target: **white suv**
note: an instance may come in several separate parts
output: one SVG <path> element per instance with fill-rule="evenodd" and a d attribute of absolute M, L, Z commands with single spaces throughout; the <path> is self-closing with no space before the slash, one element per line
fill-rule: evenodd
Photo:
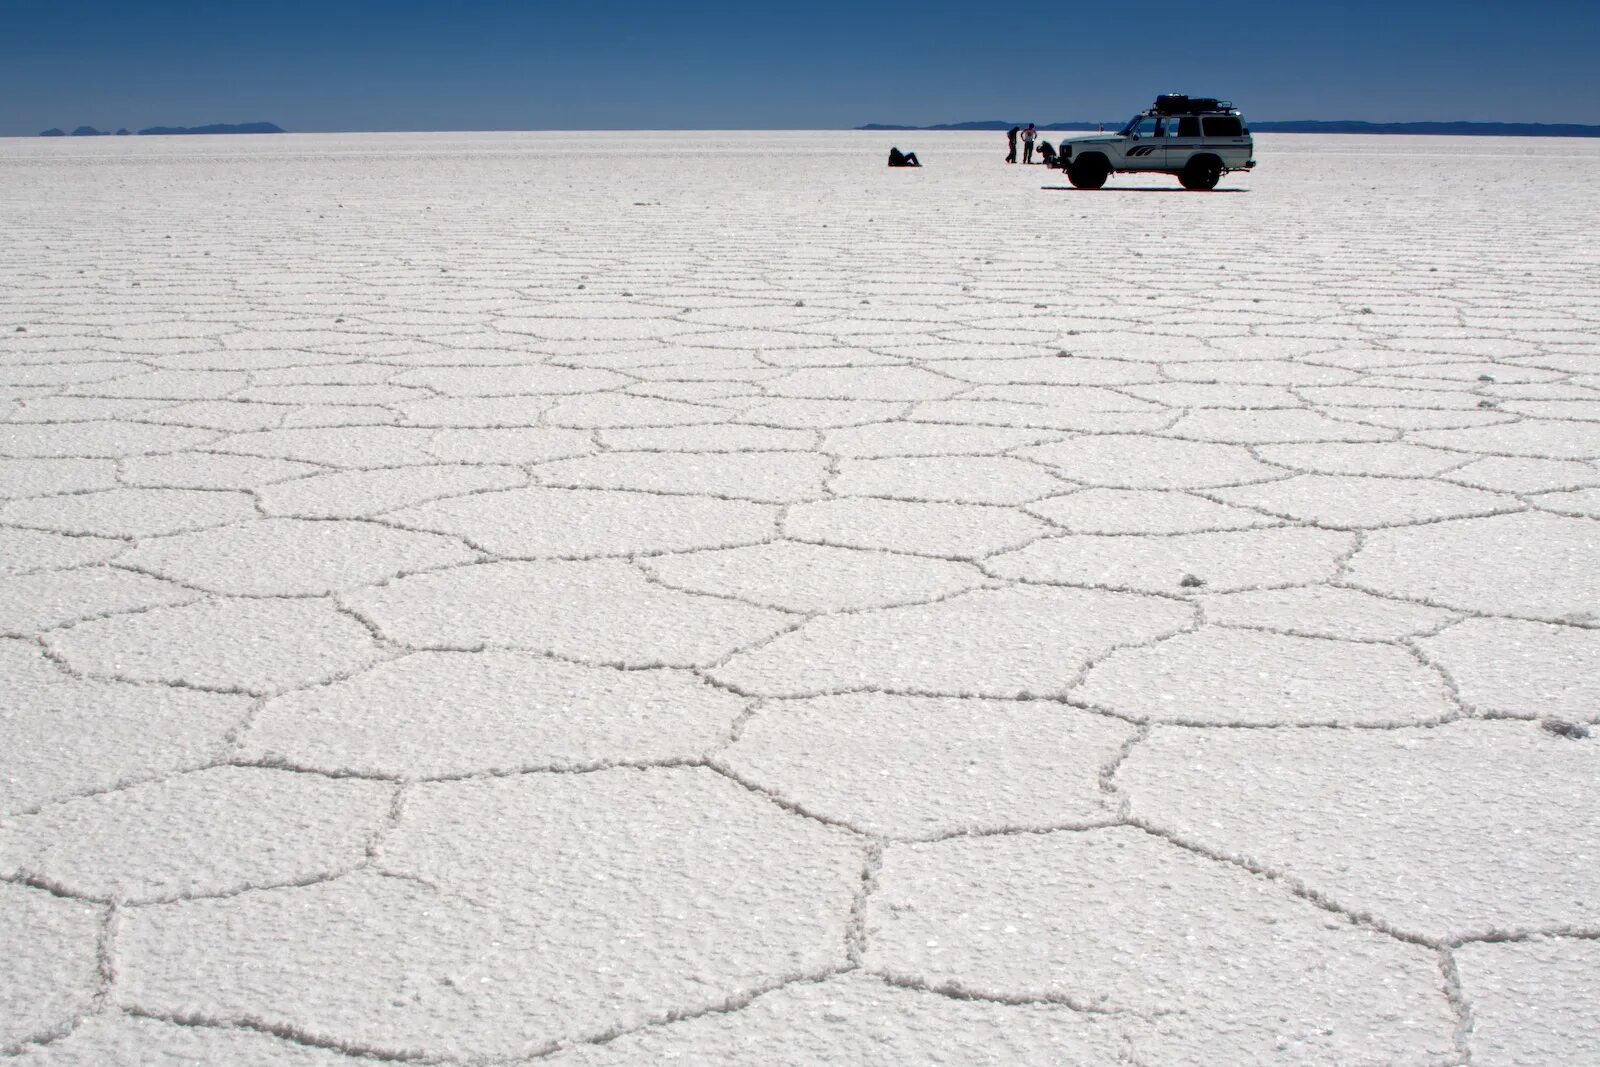
<path fill-rule="evenodd" d="M 1254 168 L 1253 141 L 1242 117 L 1230 102 L 1179 95 L 1158 96 L 1153 107 L 1137 115 L 1117 134 L 1075 138 L 1061 142 L 1057 165 L 1066 171 L 1071 184 L 1078 189 L 1100 189 L 1112 172 L 1152 172 L 1176 175 L 1185 189 L 1212 190 L 1225 172 Z"/>

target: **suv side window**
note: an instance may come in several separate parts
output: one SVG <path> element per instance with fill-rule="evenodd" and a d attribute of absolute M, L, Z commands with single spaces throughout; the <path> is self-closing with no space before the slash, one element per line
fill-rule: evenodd
<path fill-rule="evenodd" d="M 1227 138 L 1244 136 L 1244 131 L 1241 119 L 1236 116 L 1208 116 L 1204 120 L 1205 136 Z"/>
<path fill-rule="evenodd" d="M 1146 138 L 1158 136 L 1160 120 L 1154 117 L 1147 116 L 1140 121 L 1135 129 L 1136 136 Z"/>
<path fill-rule="evenodd" d="M 1175 122 L 1176 129 L 1172 131 L 1172 135 L 1179 137 L 1197 138 L 1201 136 L 1201 126 L 1199 117 L 1190 116 L 1180 118 Z"/>

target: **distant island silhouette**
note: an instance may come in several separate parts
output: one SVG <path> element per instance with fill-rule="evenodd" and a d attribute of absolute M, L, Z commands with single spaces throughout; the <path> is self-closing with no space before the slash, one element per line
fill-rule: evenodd
<path fill-rule="evenodd" d="M 217 124 L 193 127 L 169 127 L 157 126 L 138 130 L 138 135 L 198 135 L 221 134 L 266 134 L 287 132 L 271 122 L 252 122 L 240 124 Z M 110 136 L 110 131 L 103 131 L 91 126 L 79 126 L 69 136 Z M 52 128 L 41 132 L 39 136 L 51 137 L 68 136 L 66 132 L 58 128 Z M 124 128 L 116 130 L 116 135 L 129 135 L 129 130 Z"/>
<path fill-rule="evenodd" d="M 1254 132 L 1365 134 L 1388 134 L 1488 136 L 1600 137 L 1600 125 L 1455 121 L 1447 122 L 1405 122 L 1377 123 L 1353 120 L 1293 120 L 1289 121 L 1249 121 L 1249 127 Z M 1003 132 L 1024 123 L 996 121 L 975 121 L 925 126 L 869 124 L 853 128 L 865 131 L 970 131 Z M 1125 118 L 1107 121 L 1068 121 L 1038 124 L 1036 128 L 1043 131 L 1092 131 L 1104 127 L 1107 131 L 1119 129 L 1127 122 Z"/>

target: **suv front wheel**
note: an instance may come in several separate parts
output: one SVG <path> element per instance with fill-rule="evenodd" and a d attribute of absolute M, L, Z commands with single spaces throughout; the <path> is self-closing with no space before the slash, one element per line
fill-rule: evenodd
<path fill-rule="evenodd" d="M 1214 189 L 1220 180 L 1222 173 L 1221 161 L 1215 156 L 1207 155 L 1199 155 L 1190 159 L 1179 175 L 1180 183 L 1186 190 L 1207 191 Z"/>
<path fill-rule="evenodd" d="M 1092 153 L 1073 159 L 1069 166 L 1067 175 L 1071 184 L 1076 188 L 1086 190 L 1100 189 L 1105 184 L 1110 172 L 1110 165 L 1103 155 Z"/>

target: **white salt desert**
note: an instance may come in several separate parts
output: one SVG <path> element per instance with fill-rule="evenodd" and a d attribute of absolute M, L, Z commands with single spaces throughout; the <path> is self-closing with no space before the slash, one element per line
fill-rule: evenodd
<path fill-rule="evenodd" d="M 27 1067 L 166 1062 L 531 1064 L 764 1063 L 1574 1064 L 1600 1061 L 1600 820 L 1591 794 L 1600 768 L 1600 308 L 1596 141 L 1260 136 L 1259 169 L 1199 195 L 1166 178 L 1122 177 L 1084 194 L 1044 167 L 1005 166 L 999 134 L 629 133 L 128 138 L 0 141 L 0 731 L 0 1053 Z M 919 153 L 922 170 L 887 170 L 890 144 Z"/>

